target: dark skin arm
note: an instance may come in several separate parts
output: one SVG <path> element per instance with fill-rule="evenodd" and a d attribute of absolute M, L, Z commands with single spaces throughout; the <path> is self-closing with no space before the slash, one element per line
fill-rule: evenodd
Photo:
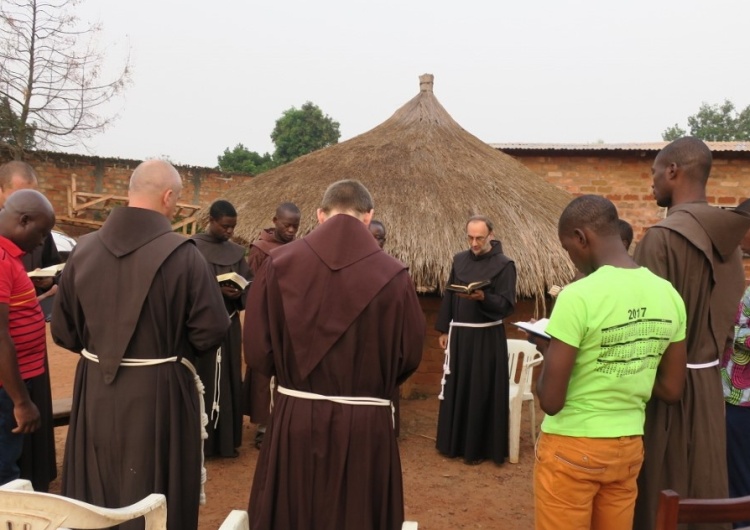
<path fill-rule="evenodd" d="M 657 398 L 669 404 L 677 403 L 681 398 L 683 393 L 687 370 L 687 365 L 686 340 L 671 343 L 663 354 L 658 367 L 653 389 L 652 396 Z"/>
<path fill-rule="evenodd" d="M 6 392 L 14 403 L 14 415 L 17 426 L 12 432 L 18 434 L 25 434 L 30 433 L 38 429 L 41 423 L 39 411 L 31 400 L 27 389 L 21 377 L 18 366 L 16 349 L 9 333 L 8 310 L 8 304 L 0 304 L 0 379 Z"/>
<path fill-rule="evenodd" d="M 541 373 L 537 382 L 537 392 L 542 410 L 549 415 L 556 415 L 564 407 L 570 377 L 574 366 L 578 348 L 574 347 L 554 338 L 549 340 L 533 335 L 529 340 L 535 344 L 544 357 Z"/>

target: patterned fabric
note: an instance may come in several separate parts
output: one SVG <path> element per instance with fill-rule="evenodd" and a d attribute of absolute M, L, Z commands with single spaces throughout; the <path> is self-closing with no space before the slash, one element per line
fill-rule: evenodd
<path fill-rule="evenodd" d="M 735 321 L 735 331 L 733 343 L 728 347 L 723 356 L 721 373 L 725 400 L 731 404 L 739 406 L 750 406 L 750 286 L 745 292 L 739 305 Z"/>

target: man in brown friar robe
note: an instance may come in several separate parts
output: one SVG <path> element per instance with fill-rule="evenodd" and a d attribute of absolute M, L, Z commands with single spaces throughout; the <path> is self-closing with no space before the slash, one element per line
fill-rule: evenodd
<path fill-rule="evenodd" d="M 25 435 L 23 451 L 18 462 L 21 472 L 21 477 L 31 481 L 35 491 L 48 492 L 50 482 L 57 477 L 53 414 L 48 357 L 45 353 L 45 368 L 44 373 L 33 378 L 30 388 L 31 399 L 38 407 L 41 418 L 41 427 L 32 433 Z M 18 190 L 38 188 L 38 180 L 35 170 L 28 164 L 21 161 L 12 161 L 0 166 L 0 208 L 4 207 L 7 198 Z M 32 271 L 36 269 L 58 264 L 61 260 L 53 239 L 50 235 L 45 239 L 43 244 L 23 255 L 22 260 L 26 271 Z M 45 298 L 48 303 L 53 299 L 47 297 L 54 294 L 57 288 L 52 278 L 32 278 L 37 297 L 40 302 Z M 48 314 L 49 309 L 43 306 L 42 311 Z"/>
<path fill-rule="evenodd" d="M 468 295 L 446 289 L 435 327 L 441 334 L 439 344 L 446 352 L 438 422 L 436 447 L 440 453 L 450 457 L 462 457 L 467 464 L 477 464 L 488 458 L 501 465 L 508 455 L 508 404 L 509 382 L 506 335 L 502 321 L 514 311 L 516 298 L 516 264 L 503 254 L 500 242 L 493 239 L 493 223 L 484 216 L 473 216 L 467 221 L 466 232 L 470 249 L 455 255 L 448 284 L 467 285 L 472 282 L 490 280 L 489 285 Z"/>
<path fill-rule="evenodd" d="M 272 221 L 275 226 L 263 230 L 257 240 L 251 244 L 248 255 L 248 264 L 253 276 L 257 273 L 263 263 L 269 255 L 271 251 L 294 240 L 298 231 L 300 222 L 300 211 L 296 205 L 286 201 L 278 206 Z M 271 394 L 270 389 L 270 380 L 264 375 L 247 367 L 243 387 L 243 391 L 245 399 L 245 414 L 250 417 L 251 422 L 258 426 L 255 438 L 255 448 L 260 448 L 270 415 Z M 251 321 L 248 325 L 253 325 Z"/>
<path fill-rule="evenodd" d="M 222 292 L 226 312 L 230 315 L 231 325 L 221 346 L 216 351 L 198 358 L 196 368 L 205 388 L 205 399 L 206 411 L 209 421 L 206 427 L 208 437 L 204 445 L 204 455 L 209 456 L 236 457 L 242 440 L 242 376 L 241 372 L 242 334 L 239 314 L 244 308 L 246 291 L 229 282 L 216 285 Z M 211 267 L 215 276 L 233 272 L 247 279 L 251 276 L 245 257 L 245 248 L 229 240 L 232 236 L 237 222 L 237 213 L 232 204 L 224 200 L 217 200 L 210 206 L 207 233 L 197 234 L 191 237 L 199 250 Z"/>
<path fill-rule="evenodd" d="M 253 368 L 277 379 L 278 396 L 256 468 L 249 505 L 252 530 L 283 530 L 396 530 L 404 520 L 402 477 L 390 400 L 396 387 L 419 366 L 426 324 L 411 280 L 403 263 L 382 252 L 366 227 L 372 217 L 373 201 L 367 189 L 356 180 L 334 182 L 326 192 L 317 216 L 321 224 L 305 238 L 273 251 L 260 270 L 248 297 L 244 332 L 246 361 Z"/>
<path fill-rule="evenodd" d="M 710 150 L 700 139 L 685 137 L 670 143 L 657 156 L 652 166 L 653 190 L 657 205 L 669 208 L 666 218 L 649 229 L 635 251 L 635 261 L 672 283 L 685 302 L 687 313 L 688 374 L 682 401 L 672 407 L 653 397 L 647 405 L 644 441 L 645 460 L 639 477 L 634 530 L 653 530 L 660 491 L 669 488 L 684 496 L 696 498 L 728 497 L 725 443 L 724 406 L 719 365 L 719 359 L 732 336 L 737 297 L 744 287 L 744 277 L 738 244 L 750 226 L 750 219 L 740 214 L 709 206 L 706 201 L 706 185 L 712 162 Z M 725 528 L 725 525 L 695 525 L 690 528 Z"/>
<path fill-rule="evenodd" d="M 57 344 L 82 355 L 76 370 L 72 407 L 63 465 L 62 494 L 111 509 L 128 505 L 152 493 L 166 494 L 169 530 L 197 530 L 202 470 L 201 416 L 203 412 L 194 366 L 197 356 L 216 348 L 225 336 L 230 323 L 216 280 L 205 260 L 190 240 L 171 231 L 170 221 L 182 188 L 179 174 L 168 162 L 153 160 L 138 165 L 130 180 L 128 207 L 115 209 L 99 231 L 81 237 L 62 274 L 51 324 L 52 335 Z M 143 528 L 143 521 L 135 521 L 120 528 Z"/>

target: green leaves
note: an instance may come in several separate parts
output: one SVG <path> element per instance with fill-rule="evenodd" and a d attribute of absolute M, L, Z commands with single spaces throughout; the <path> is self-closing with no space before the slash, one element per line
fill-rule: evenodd
<path fill-rule="evenodd" d="M 687 120 L 691 135 L 706 141 L 741 141 L 750 140 L 750 105 L 738 113 L 733 103 L 726 99 L 723 104 L 710 105 L 704 102 L 697 113 L 691 116 Z M 670 141 L 686 135 L 686 131 L 681 129 L 677 124 L 665 130 L 662 136 L 664 140 Z"/>

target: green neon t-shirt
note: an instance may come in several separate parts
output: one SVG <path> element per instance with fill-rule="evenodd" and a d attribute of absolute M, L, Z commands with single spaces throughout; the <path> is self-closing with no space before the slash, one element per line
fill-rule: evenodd
<path fill-rule="evenodd" d="M 605 438 L 643 434 L 646 403 L 651 395 L 658 365 L 664 352 L 670 343 L 685 340 L 686 314 L 683 300 L 670 283 L 644 268 L 628 269 L 603 266 L 589 276 L 569 285 L 560 293 L 546 329 L 547 334 L 578 349 L 563 408 L 557 415 L 545 417 L 541 428 L 546 433 L 580 437 Z"/>

